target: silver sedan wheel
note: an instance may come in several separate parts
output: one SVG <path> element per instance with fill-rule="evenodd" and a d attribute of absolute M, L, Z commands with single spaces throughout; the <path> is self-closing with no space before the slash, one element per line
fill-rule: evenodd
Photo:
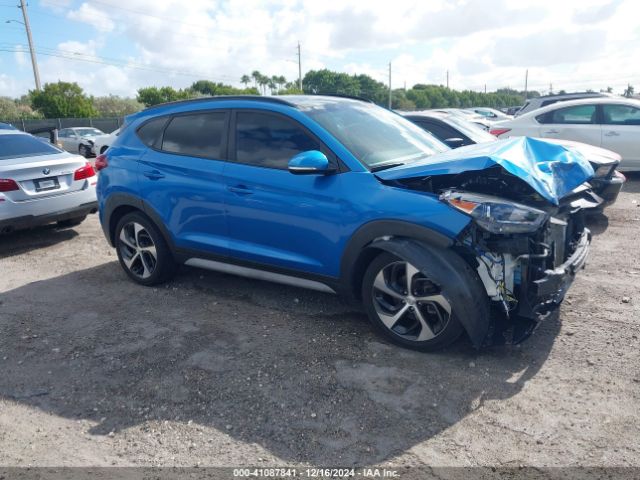
<path fill-rule="evenodd" d="M 140 224 L 136 222 L 131 222 L 124 225 L 120 232 L 118 246 L 123 262 L 130 272 L 136 276 L 145 279 L 151 276 L 155 270 L 157 265 L 157 258 L 156 247 L 151 236 L 145 228 Z"/>
<path fill-rule="evenodd" d="M 395 334 L 412 341 L 422 341 L 434 339 L 444 330 L 451 318 L 451 305 L 441 293 L 440 287 L 431 281 L 413 265 L 405 261 L 398 261 L 386 265 L 377 274 L 374 281 L 372 295 L 375 309 L 382 323 Z"/>

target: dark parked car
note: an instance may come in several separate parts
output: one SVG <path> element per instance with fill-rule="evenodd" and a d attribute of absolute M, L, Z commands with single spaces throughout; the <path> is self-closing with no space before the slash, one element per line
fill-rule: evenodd
<path fill-rule="evenodd" d="M 477 143 L 493 142 L 498 140 L 498 138 L 472 123 L 453 115 L 431 111 L 405 113 L 404 116 L 452 148 L 456 148 Z M 596 206 L 595 210 L 599 211 L 615 202 L 622 188 L 625 179 L 624 175 L 616 170 L 621 160 L 621 156 L 612 151 L 577 142 L 553 139 L 546 140 L 574 148 L 584 155 L 590 161 L 595 172 L 594 176 L 590 181 L 593 191 L 605 201 Z"/>
<path fill-rule="evenodd" d="M 497 138 L 479 126 L 469 121 L 466 121 L 457 115 L 436 111 L 425 111 L 423 112 L 412 112 L 402 114 L 408 119 L 433 135 L 441 141 L 445 143 L 451 148 L 497 140 Z"/>
<path fill-rule="evenodd" d="M 501 326 L 532 325 L 560 303 L 578 271 L 584 266 L 592 235 L 583 223 L 583 209 L 599 201 L 583 183 L 593 177 L 593 169 L 585 158 L 568 147 L 528 138 L 509 139 L 452 150 L 400 115 L 364 101 L 326 96 L 244 96 L 205 98 L 156 106 L 128 117 L 125 126 L 108 150 L 96 158 L 100 219 L 107 241 L 115 248 L 123 271 L 135 282 L 148 286 L 170 279 L 178 263 L 342 294 L 360 302 L 373 324 L 392 341 L 412 349 L 431 350 L 449 344 L 465 331 L 477 347 L 501 337 Z"/>

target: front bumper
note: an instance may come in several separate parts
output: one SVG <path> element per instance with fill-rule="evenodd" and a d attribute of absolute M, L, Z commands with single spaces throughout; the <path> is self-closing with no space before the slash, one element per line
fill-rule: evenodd
<path fill-rule="evenodd" d="M 545 270 L 543 277 L 532 282 L 530 292 L 533 296 L 532 307 L 532 312 L 536 314 L 543 314 L 560 305 L 567 291 L 573 282 L 578 271 L 584 268 L 586 262 L 591 241 L 591 232 L 585 228 L 572 255 L 561 265 L 554 269 Z"/>
<path fill-rule="evenodd" d="M 613 204 L 616 200 L 626 180 L 625 176 L 616 170 L 615 170 L 611 178 L 604 179 L 596 178 L 592 179 L 590 182 L 595 193 L 605 201 L 598 207 L 600 209 Z"/>

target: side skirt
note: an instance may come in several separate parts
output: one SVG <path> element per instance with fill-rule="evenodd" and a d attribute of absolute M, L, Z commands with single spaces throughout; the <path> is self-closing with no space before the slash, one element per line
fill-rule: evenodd
<path fill-rule="evenodd" d="M 333 288 L 323 283 L 317 281 L 284 274 L 267 271 L 213 260 L 192 257 L 185 260 L 185 265 L 192 266 L 255 279 L 268 281 L 303 288 L 329 293 L 337 293 Z"/>

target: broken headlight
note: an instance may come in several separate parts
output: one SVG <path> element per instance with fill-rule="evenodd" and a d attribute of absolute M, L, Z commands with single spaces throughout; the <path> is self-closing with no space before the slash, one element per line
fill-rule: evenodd
<path fill-rule="evenodd" d="M 501 198 L 478 194 L 454 191 L 446 191 L 439 198 L 457 209 L 471 216 L 481 228 L 495 234 L 526 233 L 536 231 L 550 217 L 546 212 Z"/>

